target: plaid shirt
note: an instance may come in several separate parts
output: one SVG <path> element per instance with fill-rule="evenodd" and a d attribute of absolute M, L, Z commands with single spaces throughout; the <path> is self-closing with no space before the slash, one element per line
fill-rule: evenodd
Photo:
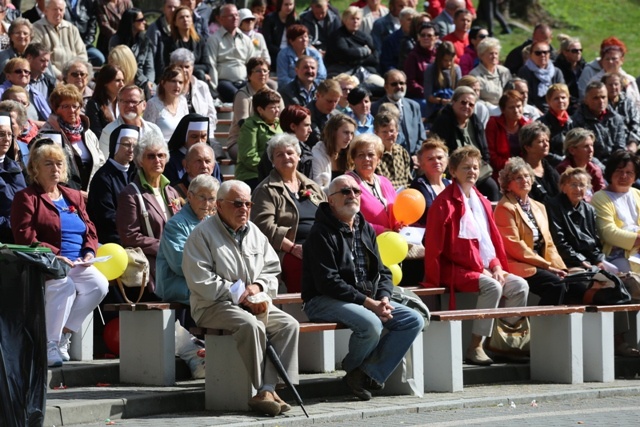
<path fill-rule="evenodd" d="M 355 266 L 355 271 L 356 285 L 363 282 L 367 279 L 367 264 L 359 226 L 360 219 L 357 214 L 354 219 L 353 228 L 353 236 L 352 255 Z"/>
<path fill-rule="evenodd" d="M 409 188 L 412 181 L 411 172 L 411 160 L 408 152 L 400 144 L 393 144 L 390 151 L 385 151 L 375 172 L 377 174 L 384 176 L 389 179 L 396 190 L 402 187 Z"/>

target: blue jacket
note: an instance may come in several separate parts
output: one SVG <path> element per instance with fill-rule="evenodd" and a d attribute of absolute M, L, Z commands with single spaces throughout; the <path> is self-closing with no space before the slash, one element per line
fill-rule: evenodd
<path fill-rule="evenodd" d="M 295 67 L 298 58 L 290 45 L 285 48 L 280 50 L 277 57 L 277 68 L 278 86 L 284 86 L 297 78 Z M 327 71 L 322 56 L 318 50 L 312 47 L 307 47 L 306 50 L 305 55 L 313 57 L 317 63 L 317 75 L 315 83 L 318 84 L 327 78 Z"/>
<path fill-rule="evenodd" d="M 182 262 L 184 246 L 191 232 L 200 222 L 190 205 L 188 203 L 166 223 L 160 240 L 158 253 L 156 261 L 156 285 L 155 294 L 165 302 L 179 302 L 189 306 L 190 293 L 182 269 Z"/>
<path fill-rule="evenodd" d="M 17 163 L 6 156 L 4 161 L 0 163 L 0 243 L 14 243 L 10 222 L 11 207 L 15 193 L 27 187 L 21 169 Z"/>

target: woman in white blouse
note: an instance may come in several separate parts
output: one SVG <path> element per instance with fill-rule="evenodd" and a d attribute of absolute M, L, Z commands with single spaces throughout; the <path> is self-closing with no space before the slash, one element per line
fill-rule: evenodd
<path fill-rule="evenodd" d="M 185 77 L 183 69 L 175 64 L 166 68 L 159 83 L 157 95 L 147 102 L 147 107 L 143 115 L 144 119 L 154 123 L 161 129 L 165 142 L 168 142 L 170 138 L 182 117 L 189 113 L 189 109 L 186 99 L 182 95 L 185 82 Z"/>

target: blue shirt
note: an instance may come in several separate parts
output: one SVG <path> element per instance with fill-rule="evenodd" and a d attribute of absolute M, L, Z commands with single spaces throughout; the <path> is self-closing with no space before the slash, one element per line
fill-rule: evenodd
<path fill-rule="evenodd" d="M 277 57 L 277 70 L 278 84 L 283 86 L 291 82 L 297 77 L 295 67 L 298 58 L 290 45 L 285 48 L 280 50 Z M 317 49 L 309 47 L 306 50 L 305 55 L 313 57 L 317 63 L 317 75 L 315 83 L 318 84 L 327 78 L 327 72 L 321 55 Z"/>
<path fill-rule="evenodd" d="M 69 206 L 63 196 L 60 199 L 52 201 L 60 213 L 61 231 L 61 255 L 73 260 L 81 257 L 81 252 L 86 230 L 86 226 L 77 213 L 77 208 L 73 206 Z"/>

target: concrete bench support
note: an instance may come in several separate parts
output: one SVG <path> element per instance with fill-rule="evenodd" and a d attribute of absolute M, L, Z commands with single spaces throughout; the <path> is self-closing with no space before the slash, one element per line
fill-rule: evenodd
<path fill-rule="evenodd" d="M 256 391 L 253 387 L 251 381 L 237 349 L 236 344 L 232 335 L 206 335 L 205 336 L 205 345 L 208 350 L 206 354 L 205 410 L 244 411 L 249 411 L 248 402 Z"/>
<path fill-rule="evenodd" d="M 446 392 L 457 392 L 463 390 L 462 347 L 462 321 L 432 321 L 427 329 L 422 333 L 424 361 L 424 383 L 425 391 Z"/>
<path fill-rule="evenodd" d="M 560 315 L 534 317 L 530 318 L 531 325 L 530 366 L 532 380 L 572 384 L 579 384 L 583 382 L 583 359 L 582 326 L 583 313 L 572 313 Z"/>
<path fill-rule="evenodd" d="M 607 382 L 614 381 L 615 376 L 613 329 L 613 312 L 595 312 L 597 313 L 585 312 L 583 320 L 584 381 Z"/>
<path fill-rule="evenodd" d="M 167 386 L 175 384 L 175 310 L 165 310 L 133 311 L 120 311 L 120 381 L 124 383 L 131 383 L 149 385 Z"/>
<path fill-rule="evenodd" d="M 321 331 L 317 332 L 300 334 L 299 338 L 298 353 L 298 362 L 300 372 L 311 373 L 320 373 L 331 372 L 335 370 L 335 333 L 343 331 Z"/>
<path fill-rule="evenodd" d="M 94 339 L 93 328 L 94 327 L 93 320 L 93 311 L 84 320 L 79 331 L 72 334 L 69 352 L 71 360 L 78 361 L 88 361 L 93 360 L 93 343 Z"/>

